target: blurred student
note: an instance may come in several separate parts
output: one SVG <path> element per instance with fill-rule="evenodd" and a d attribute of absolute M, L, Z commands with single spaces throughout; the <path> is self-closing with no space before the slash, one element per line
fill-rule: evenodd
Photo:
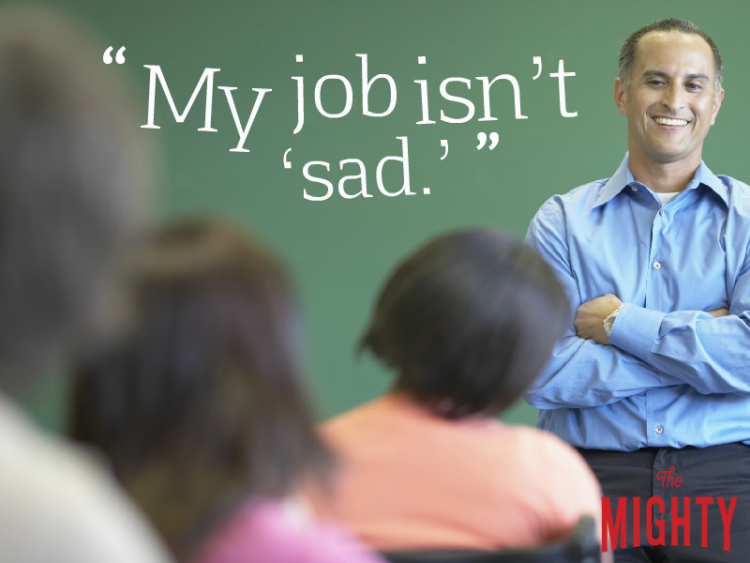
<path fill-rule="evenodd" d="M 303 502 L 294 498 L 298 487 L 308 479 L 326 479 L 332 458 L 316 436 L 297 350 L 300 327 L 288 280 L 280 264 L 268 251 L 228 226 L 209 221 L 186 220 L 160 230 L 147 239 L 129 268 L 134 294 L 135 315 L 131 328 L 112 352 L 83 368 L 75 390 L 72 433 L 76 439 L 96 445 L 108 455 L 120 480 L 152 520 L 180 560 L 207 563 L 373 563 L 377 560 L 334 525 L 314 520 Z"/>
<path fill-rule="evenodd" d="M 570 324 L 570 307 L 561 285 L 543 259 L 509 235 L 491 229 L 474 229 L 455 232 L 436 238 L 405 259 L 385 283 L 361 344 L 395 372 L 395 383 L 388 394 L 326 422 L 321 433 L 340 460 L 332 503 L 317 499 L 316 510 L 340 520 L 374 548 L 383 551 L 434 549 L 493 549 L 535 546 L 566 537 L 584 514 L 600 517 L 600 486 L 579 454 L 555 437 L 528 427 L 504 425 L 494 418 L 522 395 L 548 360 L 553 346 Z"/>
<path fill-rule="evenodd" d="M 2 563 L 159 563 L 169 560 L 166 550 L 107 475 L 76 448 L 41 432 L 9 398 L 39 383 L 42 374 L 92 335 L 101 325 L 114 256 L 134 226 L 142 163 L 135 153 L 118 89 L 102 75 L 101 55 L 78 43 L 76 31 L 36 11 L 2 8 L 0 12 L 0 556 Z"/>

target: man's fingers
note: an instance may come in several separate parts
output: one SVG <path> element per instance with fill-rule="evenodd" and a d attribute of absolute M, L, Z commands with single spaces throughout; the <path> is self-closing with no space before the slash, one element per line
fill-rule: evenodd
<path fill-rule="evenodd" d="M 709 311 L 709 314 L 716 318 L 720 317 L 727 316 L 729 315 L 729 311 L 725 308 L 721 308 L 713 311 Z"/>
<path fill-rule="evenodd" d="M 583 325 L 575 324 L 576 332 L 576 336 L 583 339 L 592 339 L 593 333 L 589 327 Z"/>
<path fill-rule="evenodd" d="M 584 338 L 583 334 L 582 334 L 585 330 L 586 325 L 581 321 L 579 317 L 576 317 L 573 324 L 576 331 L 576 335 L 579 337 Z"/>

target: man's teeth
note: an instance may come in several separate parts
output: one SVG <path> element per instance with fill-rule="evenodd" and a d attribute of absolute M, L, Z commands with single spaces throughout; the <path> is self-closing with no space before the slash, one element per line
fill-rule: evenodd
<path fill-rule="evenodd" d="M 659 117 L 654 118 L 656 123 L 664 125 L 675 126 L 682 126 L 687 125 L 687 121 L 679 119 L 670 119 Z"/>

